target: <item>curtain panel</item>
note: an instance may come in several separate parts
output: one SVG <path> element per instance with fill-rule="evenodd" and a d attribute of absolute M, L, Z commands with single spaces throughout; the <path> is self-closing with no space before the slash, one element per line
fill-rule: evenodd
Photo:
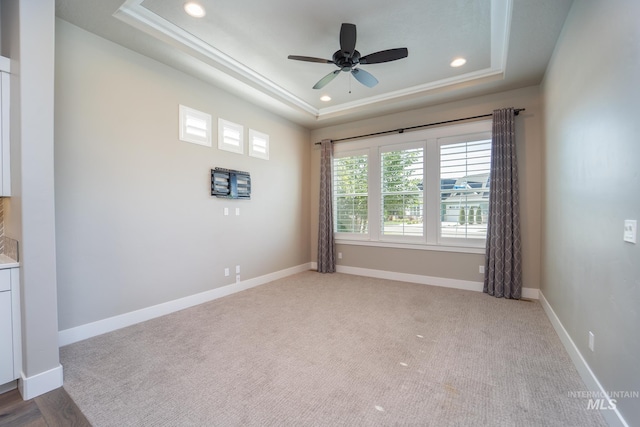
<path fill-rule="evenodd" d="M 490 191 L 485 265 L 484 292 L 496 297 L 520 299 L 522 291 L 522 270 L 518 180 L 515 138 L 515 109 L 507 108 L 493 111 L 492 142 L 492 154 L 490 174 Z"/>
<path fill-rule="evenodd" d="M 333 147 L 331 140 L 322 140 L 321 146 L 320 181 L 319 210 L 318 248 L 317 271 L 321 273 L 331 273 L 335 272 L 336 261 L 335 260 L 335 245 L 333 225 L 332 173 Z"/>

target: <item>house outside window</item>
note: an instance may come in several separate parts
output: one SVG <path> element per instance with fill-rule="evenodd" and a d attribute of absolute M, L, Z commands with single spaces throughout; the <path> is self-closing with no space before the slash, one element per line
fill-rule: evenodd
<path fill-rule="evenodd" d="M 444 144 L 440 145 L 440 168 L 441 186 L 440 193 L 441 205 L 440 232 L 441 238 L 458 239 L 486 239 L 489 192 L 489 177 L 491 157 L 491 140 L 481 140 Z M 443 190 L 443 182 L 447 183 L 447 188 Z"/>

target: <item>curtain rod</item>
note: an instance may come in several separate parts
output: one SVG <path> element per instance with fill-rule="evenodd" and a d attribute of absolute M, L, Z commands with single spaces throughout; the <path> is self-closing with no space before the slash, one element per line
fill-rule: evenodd
<path fill-rule="evenodd" d="M 490 117 L 494 114 L 491 113 L 487 114 L 463 118 L 455 119 L 444 121 L 420 125 L 413 126 L 405 128 L 400 128 L 392 130 L 378 132 L 356 136 L 348 137 L 332 140 L 330 141 L 333 143 L 343 141 L 387 134 L 394 133 L 404 133 L 405 131 L 409 131 L 427 127 L 463 121 L 481 118 Z M 520 111 L 525 111 L 525 108 L 514 109 L 514 115 L 518 116 Z M 322 142 L 316 142 L 315 145 L 320 145 Z"/>

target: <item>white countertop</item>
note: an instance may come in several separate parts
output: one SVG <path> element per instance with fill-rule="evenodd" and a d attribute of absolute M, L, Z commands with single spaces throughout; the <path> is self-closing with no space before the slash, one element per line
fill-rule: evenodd
<path fill-rule="evenodd" d="M 12 268 L 19 267 L 19 263 L 13 259 L 3 254 L 0 254 L 0 269 Z"/>

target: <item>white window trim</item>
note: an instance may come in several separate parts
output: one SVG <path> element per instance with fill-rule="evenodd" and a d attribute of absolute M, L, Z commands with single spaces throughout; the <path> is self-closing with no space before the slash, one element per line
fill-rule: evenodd
<path fill-rule="evenodd" d="M 338 158 L 367 155 L 368 177 L 368 188 L 372 188 L 369 186 L 372 184 L 370 171 L 371 167 L 370 163 L 371 159 L 370 150 L 368 149 L 340 150 L 336 154 L 334 146 L 334 152 L 333 157 L 334 159 Z M 369 233 L 334 233 L 334 235 L 338 235 L 351 241 L 369 241 L 372 239 L 371 234 L 372 226 L 370 217 L 367 228 Z M 371 205 L 371 196 L 369 193 L 368 198 L 368 210 L 370 213 Z M 331 196 L 333 201 L 334 194 L 332 194 Z M 332 172 L 332 179 L 334 174 Z"/>
<path fill-rule="evenodd" d="M 442 244 L 438 245 L 424 244 L 414 244 L 398 242 L 375 241 L 358 238 L 352 239 L 347 236 L 342 235 L 346 233 L 339 233 L 335 240 L 336 244 L 358 246 L 380 247 L 389 248 L 411 249 L 418 250 L 449 252 L 484 254 L 486 249 L 484 247 L 476 247 L 456 245 L 448 245 Z"/>
<path fill-rule="evenodd" d="M 478 140 L 491 139 L 491 122 L 488 122 L 490 126 L 488 130 L 462 135 L 458 135 L 450 137 L 438 138 L 435 145 L 438 155 L 441 147 L 445 145 L 466 142 L 473 140 Z M 441 236 L 439 232 L 442 228 L 438 226 L 437 241 L 437 245 L 443 245 L 458 246 L 463 242 L 465 247 L 472 247 L 485 248 L 486 244 L 486 239 L 458 238 L 446 238 Z M 440 164 L 438 161 L 438 177 L 440 174 Z M 441 223 L 438 220 L 438 225 Z M 439 219 L 441 217 L 437 214 Z"/>
<path fill-rule="evenodd" d="M 244 154 L 244 126 L 239 124 L 235 123 L 219 118 L 218 123 L 218 147 L 219 149 L 240 154 Z M 239 133 L 239 140 L 238 145 L 225 143 L 224 133 L 227 129 Z"/>
<path fill-rule="evenodd" d="M 425 141 L 418 140 L 413 142 L 406 142 L 389 145 L 385 145 L 378 147 L 376 156 L 378 165 L 377 166 L 378 175 L 376 178 L 376 188 L 381 188 L 382 176 L 382 169 L 381 158 L 383 153 L 406 150 L 423 148 L 423 182 L 425 182 L 427 166 L 426 159 L 426 152 Z M 382 232 L 382 227 L 380 210 L 382 205 L 382 191 L 377 191 L 378 207 L 375 211 L 371 211 L 377 213 L 377 229 L 379 236 L 377 240 L 383 242 L 398 243 L 421 244 L 425 243 L 426 223 L 426 214 L 424 214 L 423 229 L 423 236 L 410 236 L 384 235 Z M 425 191 L 423 191 L 423 207 L 425 200 Z"/>
<path fill-rule="evenodd" d="M 212 117 L 211 115 L 179 104 L 179 139 L 183 141 L 210 147 L 212 146 Z M 191 121 L 204 122 L 204 128 L 198 126 L 195 130 L 203 131 L 205 135 L 198 135 L 190 125 Z"/>
<path fill-rule="evenodd" d="M 336 243 L 343 244 L 443 251 L 450 252 L 483 253 L 486 243 L 485 239 L 457 239 L 440 237 L 440 152 L 440 145 L 467 141 L 478 137 L 483 138 L 491 134 L 492 120 L 483 120 L 474 122 L 391 135 L 387 135 L 334 145 L 334 158 L 364 154 L 368 155 L 369 221 L 368 234 L 343 233 L 335 232 Z M 398 150 L 404 147 L 414 148 L 421 144 L 424 148 L 424 176 L 425 180 L 424 201 L 424 237 L 404 236 L 382 236 L 380 227 L 381 181 L 381 166 L 380 162 L 381 152 Z"/>
<path fill-rule="evenodd" d="M 249 155 L 253 157 L 262 159 L 269 160 L 269 135 L 255 130 L 253 129 L 249 129 Z M 266 143 L 265 152 L 256 149 L 254 143 L 255 139 L 263 139 Z"/>

